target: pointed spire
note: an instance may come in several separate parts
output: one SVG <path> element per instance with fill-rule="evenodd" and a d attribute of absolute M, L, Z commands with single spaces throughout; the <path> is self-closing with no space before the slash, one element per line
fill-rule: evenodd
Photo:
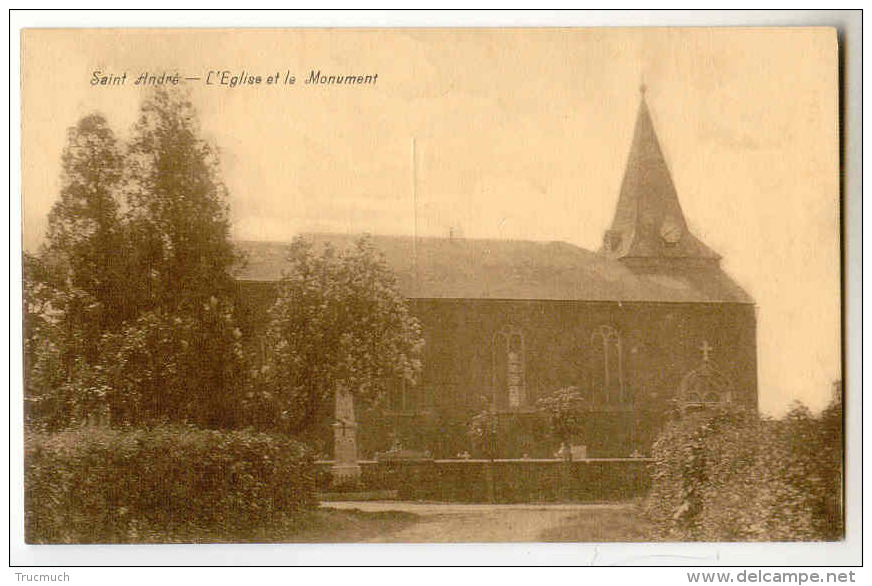
<path fill-rule="evenodd" d="M 689 258 L 716 260 L 720 257 L 689 232 L 688 228 L 669 169 L 657 138 L 646 99 L 647 86 L 643 82 L 640 86 L 640 100 L 633 139 L 628 158 L 617 207 L 611 227 L 605 234 L 602 253 L 614 258 L 643 260 L 648 259 Z"/>

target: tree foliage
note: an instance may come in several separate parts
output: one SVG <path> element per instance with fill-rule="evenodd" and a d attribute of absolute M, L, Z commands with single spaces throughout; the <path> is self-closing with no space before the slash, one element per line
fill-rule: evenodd
<path fill-rule="evenodd" d="M 761 418 L 747 411 L 723 409 L 686 414 L 666 427 L 655 443 L 652 488 L 646 502 L 646 511 L 660 537 L 668 539 L 714 541 L 802 541 L 840 538 L 843 531 L 841 507 L 841 440 L 828 432 L 827 413 L 815 418 L 803 405 L 797 405 L 782 419 Z"/>
<path fill-rule="evenodd" d="M 134 289 L 149 293 L 142 301 L 146 309 L 197 310 L 213 296 L 225 297 L 231 288 L 229 270 L 237 259 L 229 234 L 229 212 L 226 187 L 221 179 L 216 149 L 201 137 L 194 106 L 182 95 L 161 89 L 154 92 L 142 105 L 128 150 L 125 171 L 125 191 L 129 208 L 128 229 L 139 280 Z"/>
<path fill-rule="evenodd" d="M 498 449 L 497 445 L 500 432 L 500 423 L 499 418 L 490 401 L 485 398 L 485 406 L 479 411 L 473 415 L 468 424 L 467 428 L 467 432 L 472 442 L 473 448 L 486 458 L 493 459 L 496 457 Z"/>
<path fill-rule="evenodd" d="M 85 117 L 67 131 L 67 142 L 62 154 L 59 198 L 49 214 L 46 242 L 36 255 L 25 254 L 23 258 L 24 352 L 26 417 L 36 418 L 50 428 L 62 427 L 87 412 L 94 398 L 89 392 L 76 392 L 80 382 L 99 358 L 102 333 L 119 326 L 125 316 L 124 282 L 126 270 L 118 250 L 121 239 L 120 192 L 123 151 L 105 118 L 97 113 Z"/>
<path fill-rule="evenodd" d="M 267 338 L 271 353 L 258 375 L 258 391 L 275 404 L 279 419 L 275 423 L 286 429 L 297 431 L 309 429 L 315 422 L 318 411 L 330 403 L 337 388 L 349 390 L 360 404 L 371 404 L 382 400 L 392 380 L 413 384 L 420 369 L 419 357 L 423 342 L 419 323 L 409 312 L 405 300 L 397 288 L 394 276 L 368 238 L 361 238 L 352 249 L 339 252 L 328 244 L 319 252 L 309 240 L 299 237 L 291 243 L 288 253 L 289 269 L 278 285 L 278 297 L 270 312 L 270 324 Z"/>
<path fill-rule="evenodd" d="M 216 151 L 200 135 L 193 106 L 183 95 L 161 88 L 145 97 L 129 143 L 121 146 L 101 114 L 88 115 L 69 131 L 63 155 L 60 196 L 50 213 L 47 241 L 37 255 L 24 255 L 25 381 L 28 419 L 52 430 L 88 419 L 109 417 L 113 423 L 137 423 L 157 421 L 190 422 L 212 426 L 233 424 L 242 420 L 237 407 L 242 385 L 238 330 L 233 325 L 230 267 L 238 260 L 229 237 L 227 194 L 220 176 Z"/>
<path fill-rule="evenodd" d="M 70 337 L 75 333 L 78 344 L 69 344 L 65 347 L 68 366 L 79 356 L 92 363 L 97 357 L 100 332 L 118 325 L 123 318 L 125 303 L 122 292 L 125 274 L 122 257 L 117 254 L 121 239 L 120 202 L 120 187 L 123 153 L 106 120 L 98 113 L 83 118 L 67 132 L 67 143 L 62 154 L 60 198 L 49 213 L 47 238 L 41 254 L 41 266 L 26 276 L 38 278 L 45 287 L 43 294 L 51 293 L 54 297 L 51 302 Z"/>
<path fill-rule="evenodd" d="M 537 403 L 538 409 L 546 418 L 550 433 L 565 449 L 569 455 L 569 444 L 583 432 L 587 414 L 590 406 L 586 397 L 577 387 L 571 386 L 557 390 L 551 395 L 539 399 Z"/>
<path fill-rule="evenodd" d="M 105 389 L 106 402 L 112 421 L 147 423 L 166 422 L 186 422 L 208 427 L 236 427 L 246 423 L 239 404 L 243 388 L 242 353 L 239 330 L 234 327 L 229 307 L 213 297 L 196 315 L 181 313 L 146 312 L 120 332 L 107 337 L 104 355 L 98 370 Z"/>
<path fill-rule="evenodd" d="M 117 261 L 117 249 L 120 237 L 119 201 L 123 154 L 118 142 L 104 117 L 97 113 L 83 118 L 67 132 L 67 143 L 63 152 L 60 197 L 49 214 L 46 250 L 66 266 L 64 276 L 70 287 L 78 289 L 89 295 L 100 305 L 100 325 L 104 327 L 116 317 L 119 303 L 119 286 L 122 281 L 122 271 Z"/>

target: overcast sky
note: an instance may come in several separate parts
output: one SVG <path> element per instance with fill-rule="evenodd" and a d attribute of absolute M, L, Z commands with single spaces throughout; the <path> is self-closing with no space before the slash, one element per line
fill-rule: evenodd
<path fill-rule="evenodd" d="M 574 29 L 533 30 L 285 31 L 195 32 L 29 31 L 23 50 L 23 235 L 25 249 L 33 250 L 43 238 L 48 211 L 55 200 L 66 129 L 89 112 L 102 111 L 122 138 L 133 125 L 142 90 L 132 82 L 144 71 L 202 78 L 188 83 L 205 134 L 220 148 L 236 238 L 288 240 L 301 231 L 413 233 L 411 141 L 416 140 L 418 234 L 447 236 L 450 229 L 469 237 L 562 240 L 595 250 L 612 218 L 628 153 L 643 80 L 653 120 L 691 230 L 724 257 L 723 268 L 757 300 L 760 400 L 763 412 L 779 414 L 795 399 L 817 409 L 828 401 L 831 382 L 840 377 L 838 105 L 836 36 L 829 29 Z M 330 74 L 379 75 L 375 85 L 329 87 L 304 84 L 311 70 Z M 260 85 L 233 87 L 204 84 L 210 70 L 262 76 Z M 127 76 L 124 86 L 91 86 L 92 72 Z M 297 84 L 267 84 L 267 76 L 290 71 Z"/>

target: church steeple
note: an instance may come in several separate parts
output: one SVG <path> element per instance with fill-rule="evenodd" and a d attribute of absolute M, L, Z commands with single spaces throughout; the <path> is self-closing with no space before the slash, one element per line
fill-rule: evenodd
<path fill-rule="evenodd" d="M 601 252 L 610 257 L 620 259 L 627 264 L 637 266 L 672 264 L 680 259 L 687 259 L 717 262 L 720 257 L 689 231 L 670 172 L 660 147 L 654 128 L 645 96 L 646 88 L 643 84 L 640 88 L 641 97 L 634 134 L 615 214 L 611 227 L 605 234 Z"/>

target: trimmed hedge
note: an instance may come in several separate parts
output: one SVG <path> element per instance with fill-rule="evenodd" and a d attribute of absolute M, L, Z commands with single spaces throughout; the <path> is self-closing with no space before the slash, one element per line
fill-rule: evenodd
<path fill-rule="evenodd" d="M 150 429 L 114 429 L 90 426 L 54 434 L 28 432 L 25 437 L 25 536 L 27 543 L 98 543 L 213 540 L 230 535 L 243 535 L 314 506 L 314 462 L 307 448 L 293 439 L 248 431 L 215 431 L 186 426 L 161 426 Z"/>
<path fill-rule="evenodd" d="M 645 496 L 650 484 L 648 459 L 594 459 L 569 462 L 557 459 L 471 460 L 450 460 L 360 461 L 362 489 L 369 491 L 397 491 L 398 499 L 449 502 L 472 502 L 519 503 L 567 501 L 584 502 L 621 501 Z M 317 485 L 323 491 L 331 491 L 330 462 L 320 462 Z"/>

